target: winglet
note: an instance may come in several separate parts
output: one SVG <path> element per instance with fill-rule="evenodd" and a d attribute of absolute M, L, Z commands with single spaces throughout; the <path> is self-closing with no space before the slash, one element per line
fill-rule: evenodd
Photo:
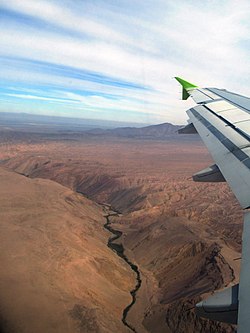
<path fill-rule="evenodd" d="M 182 99 L 185 100 L 189 97 L 189 95 L 188 91 L 192 89 L 197 88 L 197 86 L 178 77 L 175 77 L 175 78 L 181 85 L 183 89 L 182 92 Z"/>

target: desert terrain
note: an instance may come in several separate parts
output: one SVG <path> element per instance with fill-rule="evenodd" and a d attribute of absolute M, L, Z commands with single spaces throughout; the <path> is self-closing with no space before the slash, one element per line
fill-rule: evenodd
<path fill-rule="evenodd" d="M 20 131 L 3 127 L 0 133 L 0 174 L 1 236 L 0 313 L 3 332 L 123 332 L 153 333 L 216 332 L 230 333 L 235 332 L 235 327 L 199 318 L 195 315 L 194 304 L 215 291 L 238 282 L 240 262 L 242 219 L 241 209 L 226 183 L 194 183 L 191 178 L 192 174 L 212 164 L 211 158 L 203 144 L 196 135 L 178 135 L 171 129 L 159 137 L 151 131 L 137 135 L 130 130 L 129 135 L 111 132 L 93 131 L 88 134 L 74 132 L 37 133 Z M 107 214 L 112 229 L 121 235 L 113 241 L 119 253 L 121 249 L 131 265 L 107 245 L 112 234 L 104 227 L 107 222 Z M 130 293 L 138 283 L 138 276 L 130 266 L 135 264 L 139 271 L 140 286 L 133 297 Z M 124 311 L 134 300 L 126 315 L 127 326 L 122 322 Z"/>

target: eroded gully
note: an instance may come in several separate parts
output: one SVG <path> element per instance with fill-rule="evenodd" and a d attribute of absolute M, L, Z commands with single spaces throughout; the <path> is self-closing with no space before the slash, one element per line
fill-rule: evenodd
<path fill-rule="evenodd" d="M 109 248 L 110 248 L 120 257 L 125 261 L 136 274 L 136 284 L 133 290 L 130 291 L 131 297 L 132 295 L 132 300 L 130 304 L 123 310 L 122 320 L 123 324 L 129 328 L 132 332 L 138 333 L 138 332 L 135 327 L 128 323 L 127 318 L 129 312 L 133 305 L 135 304 L 136 300 L 137 291 L 138 291 L 140 287 L 142 282 L 140 274 L 140 272 L 137 265 L 133 264 L 124 253 L 124 248 L 122 244 L 113 243 L 122 236 L 122 232 L 118 230 L 115 230 L 111 225 L 110 217 L 113 216 L 119 216 L 119 213 L 113 210 L 109 207 L 108 206 L 109 210 L 108 214 L 104 217 L 106 217 L 106 223 L 104 224 L 104 228 L 106 229 L 114 235 L 110 237 L 107 244 Z M 105 207 L 107 208 L 106 204 Z"/>

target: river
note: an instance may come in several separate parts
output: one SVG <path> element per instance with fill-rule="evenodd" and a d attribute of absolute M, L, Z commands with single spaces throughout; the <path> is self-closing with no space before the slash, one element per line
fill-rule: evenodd
<path fill-rule="evenodd" d="M 106 223 L 104 224 L 104 228 L 106 229 L 114 235 L 110 237 L 107 244 L 109 248 L 110 248 L 120 257 L 125 261 L 136 274 L 136 284 L 133 290 L 130 291 L 131 297 L 132 295 L 132 300 L 130 304 L 123 310 L 122 321 L 129 329 L 135 333 L 139 333 L 138 332 L 135 327 L 128 323 L 127 318 L 129 312 L 133 305 L 135 304 L 136 300 L 137 291 L 138 291 L 140 287 L 142 282 L 140 274 L 140 272 L 137 265 L 133 264 L 124 253 L 124 248 L 122 244 L 118 244 L 114 242 L 122 236 L 122 232 L 113 228 L 110 219 L 111 216 L 119 216 L 119 213 L 113 210 L 109 207 L 109 211 L 108 215 L 104 216 L 106 217 Z M 104 208 L 107 208 L 106 204 Z"/>

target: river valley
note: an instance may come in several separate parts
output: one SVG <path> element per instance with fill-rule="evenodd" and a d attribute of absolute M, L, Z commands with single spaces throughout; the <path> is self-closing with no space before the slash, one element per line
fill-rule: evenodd
<path fill-rule="evenodd" d="M 115 236 L 111 236 L 108 241 L 108 247 L 110 248 L 120 257 L 127 263 L 136 274 L 136 284 L 133 290 L 130 291 L 131 297 L 132 295 L 132 300 L 130 304 L 124 309 L 122 317 L 122 321 L 129 329 L 135 333 L 139 333 L 134 326 L 131 325 L 127 320 L 127 316 L 130 310 L 135 303 L 136 301 L 136 295 L 138 290 L 140 289 L 142 281 L 141 279 L 140 272 L 138 266 L 131 262 L 128 258 L 124 253 L 125 249 L 124 249 L 123 245 L 115 242 L 116 241 L 122 236 L 122 232 L 113 228 L 110 219 L 111 216 L 119 216 L 119 212 L 112 210 L 110 206 L 108 215 L 106 215 L 106 221 L 108 221 L 104 224 L 104 228 L 113 234 Z M 107 207 L 106 205 L 105 208 Z"/>

